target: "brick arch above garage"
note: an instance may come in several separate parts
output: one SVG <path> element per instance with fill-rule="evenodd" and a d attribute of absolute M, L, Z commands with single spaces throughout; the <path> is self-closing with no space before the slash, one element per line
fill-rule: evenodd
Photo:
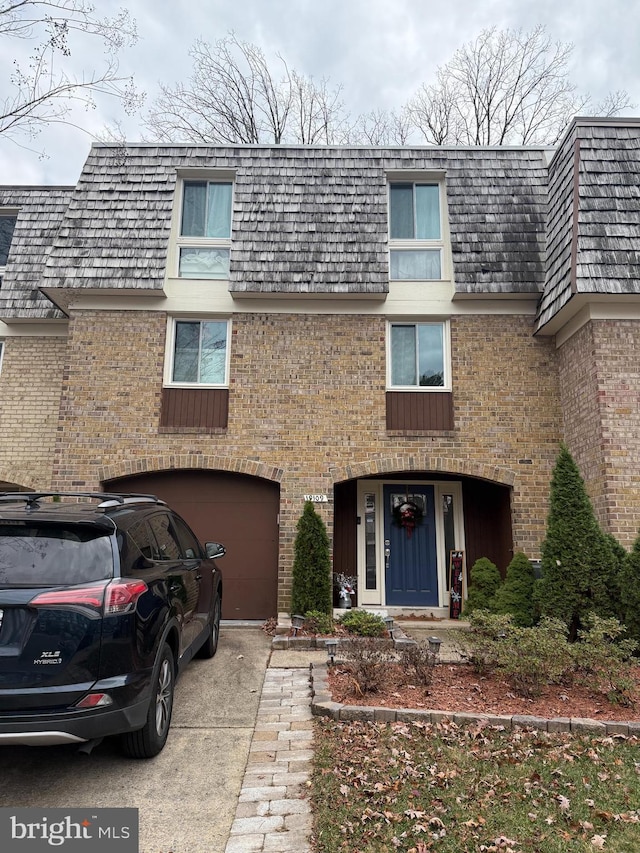
<path fill-rule="evenodd" d="M 2 467 L 0 467 L 0 491 L 29 491 L 41 489 L 48 489 L 49 485 L 44 483 L 31 473 L 25 470 Z"/>
<path fill-rule="evenodd" d="M 263 620 L 277 615 L 279 536 L 278 518 L 280 490 L 277 482 L 238 471 L 209 470 L 195 466 L 134 473 L 129 476 L 103 479 L 103 489 L 113 492 L 156 494 L 184 518 L 202 542 L 211 541 L 222 542 L 228 552 L 219 562 L 223 575 L 224 594 L 222 615 L 224 619 Z"/>
<path fill-rule="evenodd" d="M 330 473 L 334 483 L 374 476 L 414 471 L 420 471 L 474 478 L 512 487 L 517 486 L 518 473 L 509 468 L 453 457 L 434 456 L 417 451 L 412 453 L 409 461 L 406 454 L 387 456 L 379 456 L 345 466 L 336 466 L 330 469 Z"/>
<path fill-rule="evenodd" d="M 218 455 L 194 454 L 166 454 L 128 460 L 101 467 L 98 472 L 98 478 L 103 482 L 114 479 L 133 476 L 144 473 L 150 473 L 183 469 L 193 469 L 213 471 L 224 471 L 248 475 L 278 483 L 282 481 L 284 469 L 244 458 Z"/>

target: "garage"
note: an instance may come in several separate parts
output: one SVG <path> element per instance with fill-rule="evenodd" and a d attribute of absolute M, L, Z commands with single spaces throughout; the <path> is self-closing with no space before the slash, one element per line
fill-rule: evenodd
<path fill-rule="evenodd" d="M 172 470 L 111 480 L 104 483 L 104 490 L 127 493 L 134 492 L 156 495 L 183 516 L 201 541 L 218 541 L 224 543 L 227 553 L 220 563 L 224 578 L 223 619 L 261 620 L 277 615 L 278 530 L 279 488 L 277 484 L 258 478 L 234 473 L 191 470 Z"/>

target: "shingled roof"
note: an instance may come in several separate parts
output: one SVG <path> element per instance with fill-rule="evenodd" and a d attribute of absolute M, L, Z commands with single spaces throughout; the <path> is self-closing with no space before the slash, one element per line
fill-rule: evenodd
<path fill-rule="evenodd" d="M 550 196 L 548 230 L 548 250 L 545 289 L 539 305 L 537 324 L 540 330 L 575 296 L 588 293 L 609 294 L 640 294 L 640 119 L 575 119 L 550 164 Z"/>
<path fill-rule="evenodd" d="M 44 265 L 73 192 L 73 187 L 17 187 L 0 187 L 0 208 L 15 208 L 19 211 L 8 257 L 6 270 L 0 286 L 0 317 L 9 315 L 14 319 L 35 317 L 49 319 L 59 318 L 63 316 L 40 291 Z"/>
<path fill-rule="evenodd" d="M 388 173 L 402 171 L 445 174 L 456 291 L 460 294 L 509 293 L 540 293 L 543 285 L 547 170 L 543 149 L 340 148 L 265 146 L 93 146 L 59 228 L 59 211 L 53 218 L 57 232 L 40 283 L 56 300 L 55 289 L 90 288 L 153 292 L 163 289 L 177 172 L 182 169 L 223 169 L 235 174 L 230 290 L 237 295 L 259 293 L 311 293 L 329 296 L 345 294 L 384 297 L 389 288 L 387 187 Z M 3 313 L 26 310 L 25 294 L 12 286 Z M 49 316 L 40 299 L 32 302 L 32 316 Z"/>

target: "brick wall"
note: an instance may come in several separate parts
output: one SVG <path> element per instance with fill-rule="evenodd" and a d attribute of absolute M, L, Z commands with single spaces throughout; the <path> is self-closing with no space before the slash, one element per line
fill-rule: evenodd
<path fill-rule="evenodd" d="M 233 320 L 228 431 L 220 435 L 158 432 L 166 317 L 156 312 L 79 312 L 72 318 L 54 477 L 56 488 L 98 488 L 105 467 L 115 477 L 157 467 L 194 467 L 221 464 L 228 470 L 281 472 L 280 602 L 288 595 L 296 525 L 304 492 L 332 493 L 334 479 L 381 471 L 426 470 L 471 474 L 514 484 L 513 511 L 515 545 L 536 556 L 544 530 L 549 482 L 560 435 L 556 356 L 552 343 L 532 338 L 532 324 L 528 317 L 455 317 L 451 323 L 455 429 L 447 433 L 407 434 L 386 432 L 385 403 L 386 325 L 383 318 L 364 315 L 237 314 Z M 331 504 L 321 508 L 331 531 Z"/>
<path fill-rule="evenodd" d="M 0 376 L 0 481 L 25 488 L 49 487 L 52 479 L 54 446 L 57 434 L 59 405 L 64 361 L 67 344 L 66 339 L 55 337 L 13 337 L 5 340 L 4 354 Z"/>
<path fill-rule="evenodd" d="M 605 530 L 613 534 L 626 547 L 630 547 L 637 534 L 640 517 L 640 493 L 637 488 L 640 453 L 640 367 L 637 360 L 640 343 L 640 322 L 631 320 L 595 320 L 585 325 L 559 349 L 559 369 L 566 441 L 582 473 L 598 519 Z"/>

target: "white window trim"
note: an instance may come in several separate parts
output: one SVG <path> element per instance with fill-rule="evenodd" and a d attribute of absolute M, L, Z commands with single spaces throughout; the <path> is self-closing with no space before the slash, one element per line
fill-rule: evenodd
<path fill-rule="evenodd" d="M 396 392 L 417 392 L 435 393 L 452 392 L 451 370 L 450 320 L 429 319 L 417 320 L 413 318 L 407 319 L 395 318 L 387 321 L 386 340 L 386 390 Z M 391 327 L 395 325 L 439 325 L 443 327 L 443 348 L 444 384 L 440 386 L 405 385 L 401 386 L 391 384 L 392 369 L 391 358 Z"/>
<path fill-rule="evenodd" d="M 163 381 L 163 387 L 203 389 L 225 389 L 229 387 L 230 354 L 231 334 L 231 318 L 223 316 L 180 316 L 176 315 L 167 317 L 167 325 Z M 177 382 L 172 379 L 175 348 L 175 339 L 176 325 L 178 321 L 191 322 L 226 322 L 227 332 L 225 358 L 225 377 L 223 383 L 199 383 Z"/>
<path fill-rule="evenodd" d="M 206 248 L 231 250 L 232 241 L 233 213 L 235 197 L 235 173 L 227 171 L 219 171 L 213 172 L 209 170 L 194 169 L 181 171 L 178 176 L 172 221 L 172 236 L 168 262 L 170 277 L 186 281 L 224 281 L 228 279 L 220 279 L 203 276 L 179 276 L 180 248 Z M 218 183 L 231 184 L 231 220 L 230 224 L 231 234 L 230 238 L 186 237 L 181 235 L 182 214 L 185 184 L 194 181 L 212 183 Z"/>
<path fill-rule="evenodd" d="M 2 372 L 2 367 L 4 355 L 5 345 L 5 341 L 2 339 L 0 339 L 0 376 Z M 0 270 L 2 269 L 1 267 Z"/>
<path fill-rule="evenodd" d="M 387 192 L 387 201 L 389 236 L 388 243 L 388 259 L 390 280 L 404 283 L 409 282 L 440 282 L 449 279 L 448 269 L 445 269 L 447 255 L 444 251 L 445 243 L 444 235 L 447 225 L 445 201 L 446 195 L 444 182 L 441 177 L 434 177 L 430 175 L 420 177 L 413 173 L 404 177 L 400 174 L 388 175 Z M 390 238 L 391 214 L 391 188 L 393 184 L 422 184 L 434 185 L 438 186 L 440 237 L 436 239 L 394 239 Z M 391 252 L 403 250 L 439 250 L 440 258 L 440 278 L 435 279 L 391 279 Z"/>

